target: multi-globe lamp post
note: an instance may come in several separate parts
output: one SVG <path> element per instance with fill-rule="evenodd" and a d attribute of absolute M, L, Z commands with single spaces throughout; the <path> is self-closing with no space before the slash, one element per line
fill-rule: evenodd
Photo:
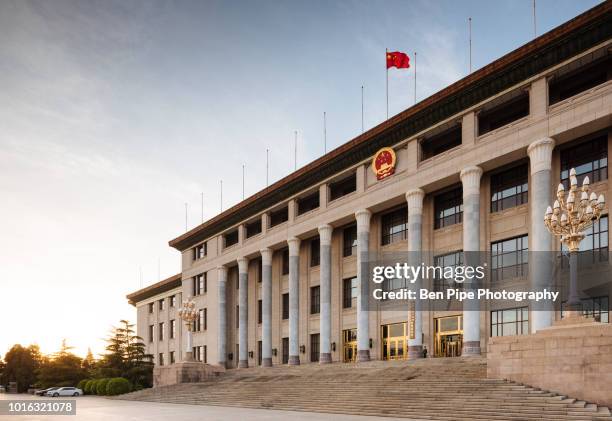
<path fill-rule="evenodd" d="M 192 331 L 193 323 L 198 316 L 198 312 L 195 308 L 195 302 L 190 298 L 182 302 L 182 306 L 178 312 L 179 318 L 184 322 L 187 329 L 187 334 L 185 361 L 193 361 L 192 348 Z"/>
<path fill-rule="evenodd" d="M 605 205 L 605 199 L 603 195 L 597 196 L 594 192 L 590 192 L 590 181 L 587 175 L 584 179 L 583 184 L 579 189 L 575 169 L 571 168 L 569 180 L 570 186 L 567 193 L 563 184 L 559 184 L 557 192 L 557 199 L 552 207 L 547 208 L 544 218 L 545 225 L 552 234 L 560 238 L 561 243 L 568 247 L 570 258 L 570 276 L 569 295 L 567 303 L 569 311 L 578 314 L 581 310 L 581 304 L 578 292 L 578 255 L 580 243 L 585 237 L 584 232 L 594 224 L 600 218 Z"/>

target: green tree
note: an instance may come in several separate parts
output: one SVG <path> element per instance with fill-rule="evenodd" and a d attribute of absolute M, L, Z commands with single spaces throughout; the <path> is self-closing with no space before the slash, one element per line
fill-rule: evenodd
<path fill-rule="evenodd" d="M 75 386 L 81 380 L 87 376 L 86 372 L 82 367 L 82 359 L 70 351 L 74 348 L 69 346 L 64 338 L 59 351 L 43 361 L 37 372 L 38 376 L 38 385 L 45 388 L 55 386 Z"/>
<path fill-rule="evenodd" d="M 90 348 L 88 348 L 88 351 L 85 358 L 83 359 L 82 364 L 82 368 L 84 369 L 88 376 L 91 376 L 96 366 L 96 361 L 94 357 Z"/>
<path fill-rule="evenodd" d="M 26 392 L 28 388 L 36 383 L 37 377 L 37 372 L 43 360 L 38 345 L 31 345 L 26 348 L 19 344 L 16 344 L 6 353 L 4 358 L 5 364 L 2 375 L 2 383 L 6 385 L 10 382 L 17 382 L 17 387 L 19 392 Z"/>

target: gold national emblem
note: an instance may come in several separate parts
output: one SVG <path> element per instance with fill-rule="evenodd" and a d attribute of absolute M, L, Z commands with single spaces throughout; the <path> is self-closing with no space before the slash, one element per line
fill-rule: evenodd
<path fill-rule="evenodd" d="M 379 150 L 374 156 L 372 163 L 372 170 L 376 175 L 378 180 L 381 180 L 393 174 L 395 170 L 396 158 L 395 152 L 392 148 L 386 147 Z"/>

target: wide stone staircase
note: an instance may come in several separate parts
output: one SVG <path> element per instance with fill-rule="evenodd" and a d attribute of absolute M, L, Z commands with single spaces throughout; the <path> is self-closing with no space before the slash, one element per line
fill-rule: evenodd
<path fill-rule="evenodd" d="M 415 419 L 450 420 L 612 420 L 612 416 L 608 408 L 508 381 L 486 379 L 486 360 L 482 358 L 446 358 L 405 361 L 377 361 L 355 364 L 336 363 L 327 365 L 307 364 L 300 366 L 278 366 L 271 368 L 253 368 L 227 371 L 217 378 L 201 383 L 194 383 L 148 389 L 120 396 L 119 399 L 187 404 L 225 406 L 395 417 Z"/>

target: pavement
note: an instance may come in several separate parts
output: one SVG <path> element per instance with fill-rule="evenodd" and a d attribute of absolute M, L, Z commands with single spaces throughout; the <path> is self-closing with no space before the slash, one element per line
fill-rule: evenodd
<path fill-rule="evenodd" d="M 160 421 L 164 420 L 181 421 L 223 421 L 230 420 L 253 421 L 321 421 L 325 420 L 342 421 L 399 421 L 400 419 L 363 416 L 318 413 L 229 407 L 143 402 L 114 400 L 96 396 L 82 396 L 74 398 L 64 398 L 76 400 L 76 415 L 0 415 L 0 421 L 52 421 L 56 420 L 75 421 Z M 0 393 L 0 401 L 15 400 L 31 402 L 37 400 L 50 399 L 24 394 L 8 394 Z M 403 417 L 402 421 L 409 421 Z M 0 404 L 6 405 L 3 401 Z"/>

